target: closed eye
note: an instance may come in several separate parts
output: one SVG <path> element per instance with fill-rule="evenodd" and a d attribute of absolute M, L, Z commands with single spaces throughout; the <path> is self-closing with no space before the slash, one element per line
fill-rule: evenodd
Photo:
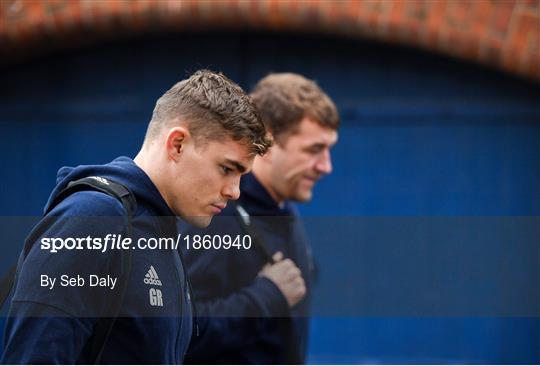
<path fill-rule="evenodd" d="M 220 165 L 221 168 L 224 174 L 227 175 L 231 173 L 232 171 L 233 173 L 233 169 L 230 168 L 224 165 Z"/>

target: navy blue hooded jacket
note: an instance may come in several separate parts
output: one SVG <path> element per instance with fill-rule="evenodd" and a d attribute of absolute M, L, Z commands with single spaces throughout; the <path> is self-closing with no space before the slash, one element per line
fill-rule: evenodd
<path fill-rule="evenodd" d="M 114 315 L 107 313 L 114 296 L 119 296 L 120 284 L 112 285 L 110 280 L 103 287 L 90 285 L 90 276 L 106 279 L 120 278 L 122 273 L 121 250 L 109 249 L 105 251 L 85 249 L 59 250 L 55 253 L 41 248 L 41 238 L 84 238 L 88 236 L 105 238 L 107 234 L 126 235 L 126 211 L 118 199 L 97 191 L 80 191 L 68 196 L 43 217 L 31 232 L 19 260 L 17 279 L 5 332 L 5 348 L 1 362 L 12 364 L 58 364 L 93 363 L 95 356 L 91 347 L 95 334 L 95 327 L 100 317 Z M 191 337 L 192 315 L 189 290 L 178 250 L 136 250 L 132 251 L 132 266 L 120 311 L 104 349 L 101 362 L 107 364 L 181 364 Z M 45 211 L 59 192 L 71 181 L 90 176 L 103 177 L 128 187 L 136 197 L 137 203 L 132 225 L 132 239 L 134 243 L 140 238 L 159 237 L 177 237 L 177 220 L 148 176 L 129 158 L 121 157 L 106 165 L 82 166 L 74 168 L 63 167 L 58 171 L 57 185 L 51 195 Z M 43 286 L 42 275 L 57 279 L 54 287 Z M 62 276 L 75 279 L 73 285 L 66 281 L 61 285 Z M 81 287 L 79 277 L 86 281 Z"/>
<path fill-rule="evenodd" d="M 301 271 L 307 286 L 307 296 L 290 310 L 286 299 L 274 283 L 258 274 L 267 261 L 266 252 L 254 243 L 249 250 L 235 248 L 215 250 L 196 249 L 183 247 L 185 261 L 189 274 L 199 317 L 200 335 L 192 338 L 185 363 L 258 364 L 297 364 L 305 362 L 308 332 L 308 322 L 311 285 L 311 254 L 303 226 L 295 206 L 287 202 L 281 209 L 252 173 L 241 179 L 241 197 L 237 202 L 250 216 L 250 226 L 255 228 L 264 243 L 268 255 L 280 251 L 288 258 L 294 261 Z M 233 238 L 246 235 L 235 208 L 235 203 L 231 203 L 218 216 L 214 217 L 210 226 L 204 230 L 191 227 L 184 231 L 186 235 L 204 235 L 229 235 Z"/>

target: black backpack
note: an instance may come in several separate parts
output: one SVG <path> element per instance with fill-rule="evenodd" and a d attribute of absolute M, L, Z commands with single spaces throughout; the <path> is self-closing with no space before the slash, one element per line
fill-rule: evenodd
<path fill-rule="evenodd" d="M 92 176 L 69 182 L 67 186 L 55 197 L 44 216 L 46 215 L 63 200 L 73 193 L 81 191 L 96 191 L 101 192 L 117 199 L 121 202 L 126 212 L 127 228 L 127 235 L 131 237 L 132 227 L 132 221 L 136 208 L 136 200 L 134 195 L 131 190 L 123 185 L 102 177 Z M 112 305 L 112 310 L 111 314 L 116 314 L 112 317 L 100 318 L 95 325 L 90 346 L 94 364 L 99 364 L 101 360 L 102 354 L 111 331 L 120 310 L 121 305 L 123 301 L 131 270 L 132 252 L 128 250 L 121 250 L 121 256 L 122 266 L 125 270 L 121 277 L 120 284 L 120 296 L 116 297 Z M 0 310 L 10 294 L 16 278 L 17 268 L 16 264 L 10 268 L 8 272 L 0 282 Z"/>

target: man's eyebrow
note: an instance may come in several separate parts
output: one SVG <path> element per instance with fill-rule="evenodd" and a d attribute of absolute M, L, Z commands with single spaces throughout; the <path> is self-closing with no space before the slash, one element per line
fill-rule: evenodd
<path fill-rule="evenodd" d="M 240 163 L 234 160 L 229 159 L 225 159 L 225 161 L 229 164 L 234 166 L 240 173 L 244 173 L 246 171 L 246 167 L 245 167 Z"/>

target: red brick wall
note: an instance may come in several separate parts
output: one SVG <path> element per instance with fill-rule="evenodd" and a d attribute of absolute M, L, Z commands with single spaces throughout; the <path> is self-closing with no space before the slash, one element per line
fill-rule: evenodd
<path fill-rule="evenodd" d="M 540 80 L 540 0 L 300 0 L 183 0 L 0 0 L 0 60 L 15 60 L 36 50 L 54 48 L 106 38 L 165 30 L 206 29 L 261 29 L 329 33 L 361 38 L 373 38 L 383 41 L 410 45 L 490 65 L 533 79 Z"/>

